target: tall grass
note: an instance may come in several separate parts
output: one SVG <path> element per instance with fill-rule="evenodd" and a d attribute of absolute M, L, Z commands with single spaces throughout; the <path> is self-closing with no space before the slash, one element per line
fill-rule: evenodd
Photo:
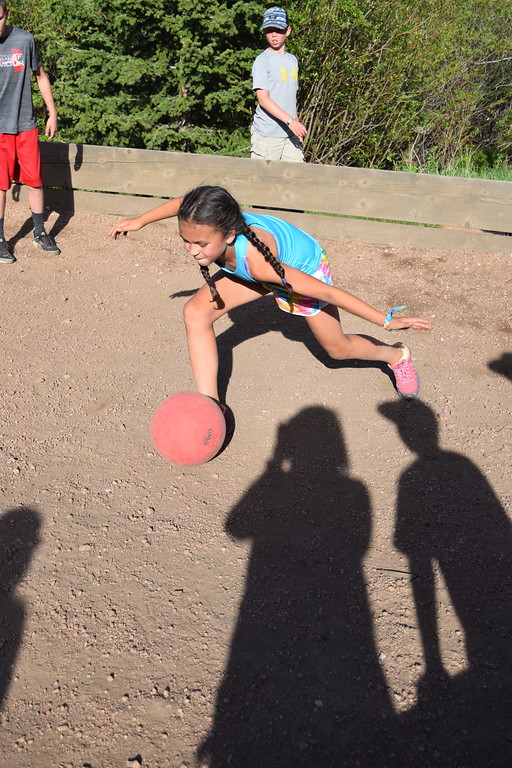
<path fill-rule="evenodd" d="M 397 165 L 393 170 L 470 178 L 477 178 L 512 182 L 512 159 L 502 154 L 488 154 L 475 152 L 455 158 L 448 166 L 442 167 L 436 157 L 432 155 L 428 158 L 424 167 L 411 163 L 404 162 Z"/>

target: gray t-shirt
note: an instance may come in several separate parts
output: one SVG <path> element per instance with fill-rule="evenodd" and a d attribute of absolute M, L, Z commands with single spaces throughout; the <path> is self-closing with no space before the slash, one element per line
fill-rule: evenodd
<path fill-rule="evenodd" d="M 0 133 L 15 134 L 35 128 L 37 124 L 32 104 L 31 71 L 39 68 L 42 64 L 37 51 L 35 42 L 31 33 L 13 26 L 8 36 L 0 40 Z"/>
<path fill-rule="evenodd" d="M 268 91 L 270 98 L 293 118 L 297 117 L 298 63 L 296 57 L 289 53 L 280 54 L 268 49 L 256 57 L 252 68 L 253 90 L 260 89 Z M 294 136 L 286 125 L 272 116 L 258 104 L 255 113 L 253 123 L 254 131 L 263 136 L 279 138 Z"/>

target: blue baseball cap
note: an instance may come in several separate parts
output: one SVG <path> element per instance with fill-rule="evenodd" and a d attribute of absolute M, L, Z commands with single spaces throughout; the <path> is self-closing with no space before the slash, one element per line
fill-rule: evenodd
<path fill-rule="evenodd" d="M 261 29 L 263 31 L 268 28 L 273 28 L 283 30 L 287 30 L 289 25 L 286 11 L 280 7 L 275 6 L 266 10 L 263 17 L 263 21 Z"/>

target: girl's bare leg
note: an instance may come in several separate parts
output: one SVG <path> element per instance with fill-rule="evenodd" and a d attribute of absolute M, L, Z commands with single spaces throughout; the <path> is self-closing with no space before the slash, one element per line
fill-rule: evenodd
<path fill-rule="evenodd" d="M 316 315 L 306 318 L 308 324 L 316 339 L 330 356 L 334 359 L 355 359 L 385 362 L 390 365 L 394 365 L 399 362 L 402 357 L 402 350 L 386 344 L 378 340 L 354 334 L 344 334 L 341 326 L 338 309 L 329 304 Z"/>
<path fill-rule="evenodd" d="M 266 294 L 266 290 L 256 284 L 252 285 L 219 273 L 214 278 L 216 286 L 223 303 L 222 309 L 218 309 L 216 302 L 211 303 L 211 295 L 208 285 L 202 286 L 194 296 L 185 305 L 184 314 L 189 352 L 195 382 L 198 391 L 218 400 L 218 357 L 217 344 L 213 326 L 215 321 L 234 308 L 254 300 Z"/>

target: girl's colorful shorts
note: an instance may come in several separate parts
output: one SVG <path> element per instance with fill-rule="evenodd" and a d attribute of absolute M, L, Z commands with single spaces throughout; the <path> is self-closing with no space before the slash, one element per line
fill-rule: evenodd
<path fill-rule="evenodd" d="M 291 300 L 283 289 L 273 284 L 263 283 L 263 285 L 268 291 L 273 293 L 279 308 L 286 312 L 293 314 L 307 317 L 316 315 L 323 307 L 327 306 L 328 302 L 321 301 L 315 298 L 304 296 L 301 294 L 294 293 Z M 312 276 L 331 286 L 332 284 L 332 274 L 327 255 L 324 249 L 321 247 L 321 258 L 319 266 L 317 270 Z"/>

